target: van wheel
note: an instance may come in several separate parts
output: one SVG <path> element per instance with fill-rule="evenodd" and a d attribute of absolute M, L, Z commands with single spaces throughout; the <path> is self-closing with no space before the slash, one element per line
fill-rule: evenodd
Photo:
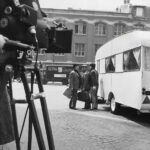
<path fill-rule="evenodd" d="M 110 107 L 111 113 L 116 114 L 118 114 L 120 109 L 120 104 L 116 102 L 114 97 L 113 97 L 110 102 Z"/>

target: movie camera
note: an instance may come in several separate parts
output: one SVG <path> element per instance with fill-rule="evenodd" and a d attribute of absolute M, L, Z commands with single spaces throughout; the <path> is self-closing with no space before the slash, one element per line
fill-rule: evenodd
<path fill-rule="evenodd" d="M 18 46 L 18 42 L 19 42 L 34 46 L 31 48 L 35 47 L 34 51 L 38 51 L 38 48 L 44 48 L 46 49 L 46 53 L 71 53 L 72 35 L 72 30 L 69 30 L 61 24 L 54 22 L 55 26 L 51 27 L 49 26 L 47 22 L 43 20 L 43 16 L 45 17 L 44 13 L 41 11 L 39 3 L 37 0 L 30 0 L 32 1 L 26 0 L 0 0 L 0 34 L 1 34 L 7 37 L 11 40 L 17 41 L 16 42 L 17 46 L 15 48 L 15 41 L 11 46 L 11 42 L 9 41 L 6 47 L 5 46 L 6 51 L 13 50 L 23 50 L 21 49 L 23 48 Z"/>
<path fill-rule="evenodd" d="M 0 66 L 13 65 L 14 73 L 18 74 L 18 71 L 22 82 L 26 96 L 25 100 L 14 100 L 13 95 L 12 85 L 11 72 L 8 80 L 9 88 L 9 96 L 10 94 L 12 112 L 14 129 L 17 150 L 21 150 L 20 140 L 24 126 L 25 121 L 27 116 L 27 112 L 29 112 L 29 117 L 28 140 L 28 150 L 31 150 L 32 134 L 32 126 L 34 129 L 38 145 L 40 150 L 46 150 L 45 142 L 43 136 L 37 114 L 36 109 L 34 102 L 35 99 L 39 99 L 40 101 L 43 117 L 47 138 L 47 142 L 50 150 L 55 150 L 49 115 L 45 97 L 44 92 L 43 86 L 41 81 L 40 72 L 37 66 L 37 64 L 39 49 L 41 46 L 38 41 L 39 40 L 37 35 L 37 31 L 39 29 L 43 32 L 38 32 L 44 34 L 48 36 L 46 30 L 46 25 L 44 25 L 44 29 L 40 29 L 38 23 L 42 18 L 42 14 L 38 0 L 0 0 L 0 34 L 8 38 L 4 47 L 4 53 L 0 55 L 0 60 L 2 56 L 7 58 L 2 62 L 0 62 Z M 29 87 L 26 76 L 26 70 L 25 66 L 27 61 L 28 61 L 27 56 L 27 50 L 33 49 L 36 53 L 36 59 L 35 64 L 33 68 L 31 68 L 31 87 Z M 20 135 L 19 134 L 15 103 L 25 103 L 28 105 L 25 116 Z M 33 85 L 34 81 L 34 77 L 36 77 L 37 83 L 39 90 L 39 94 L 34 94 Z M 47 37 L 48 41 L 43 47 L 49 49 L 51 43 Z M 20 52 L 24 52 L 22 58 L 18 57 Z M 38 25 L 38 29 L 37 28 Z"/>

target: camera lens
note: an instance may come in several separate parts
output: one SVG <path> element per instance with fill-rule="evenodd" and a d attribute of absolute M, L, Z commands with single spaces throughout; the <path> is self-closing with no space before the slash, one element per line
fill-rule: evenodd
<path fill-rule="evenodd" d="M 5 8 L 4 13 L 8 15 L 12 13 L 12 7 L 9 6 Z"/>
<path fill-rule="evenodd" d="M 0 21 L 0 28 L 4 28 L 8 26 L 8 19 L 6 18 L 2 18 Z"/>

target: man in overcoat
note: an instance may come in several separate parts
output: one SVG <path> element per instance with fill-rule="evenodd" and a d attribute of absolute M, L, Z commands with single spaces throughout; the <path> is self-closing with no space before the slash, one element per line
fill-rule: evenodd
<path fill-rule="evenodd" d="M 95 64 L 90 64 L 90 68 L 91 66 L 90 70 L 91 68 L 90 75 L 91 89 L 90 89 L 92 104 L 92 108 L 93 110 L 98 108 L 97 92 L 98 90 L 99 85 L 98 81 L 99 83 L 98 78 L 98 73 L 96 69 L 95 71 Z"/>
<path fill-rule="evenodd" d="M 69 108 L 74 109 L 76 109 L 76 104 L 78 96 L 77 98 L 77 92 L 79 89 L 81 85 L 81 77 L 79 73 L 79 65 L 78 64 L 74 64 L 73 66 L 73 70 L 70 72 L 69 77 L 69 88 L 71 88 L 71 97 L 69 105 Z"/>
<path fill-rule="evenodd" d="M 87 94 L 88 95 L 86 101 L 85 100 L 85 105 L 83 109 L 90 109 L 91 108 L 90 95 L 89 96 L 90 92 L 90 85 L 91 87 L 90 78 L 90 66 L 88 65 L 85 66 L 85 71 L 83 75 L 83 83 L 82 87 L 83 91 L 85 91 Z"/>

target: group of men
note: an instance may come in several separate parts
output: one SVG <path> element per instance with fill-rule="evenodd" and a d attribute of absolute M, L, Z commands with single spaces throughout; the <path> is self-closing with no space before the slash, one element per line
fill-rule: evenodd
<path fill-rule="evenodd" d="M 90 109 L 94 110 L 98 109 L 97 93 L 99 85 L 98 82 L 98 73 L 95 69 L 95 64 L 89 64 L 83 67 L 82 66 L 82 71 L 80 71 L 80 66 L 78 64 L 74 64 L 73 66 L 73 70 L 70 72 L 69 79 L 69 86 L 71 89 L 71 98 L 69 104 L 69 108 L 72 109 L 76 109 L 76 105 L 78 98 L 78 91 L 81 90 L 88 94 L 88 98 L 85 101 L 85 105 L 83 109 Z M 92 103 L 92 107 L 91 105 Z"/>

